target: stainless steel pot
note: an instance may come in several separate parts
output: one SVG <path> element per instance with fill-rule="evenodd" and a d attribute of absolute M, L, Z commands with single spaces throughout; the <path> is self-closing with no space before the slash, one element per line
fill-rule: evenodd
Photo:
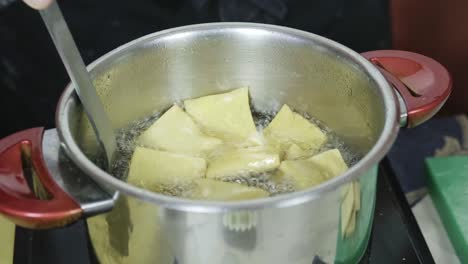
<path fill-rule="evenodd" d="M 191 263 L 309 263 L 316 257 L 328 263 L 356 262 L 361 258 L 368 241 L 375 201 L 377 166 L 395 140 L 400 126 L 414 126 L 430 118 L 444 103 L 451 91 L 451 80 L 447 71 L 435 61 L 421 55 L 402 51 L 379 51 L 359 54 L 331 40 L 298 30 L 270 25 L 243 23 L 213 23 L 176 28 L 151 34 L 124 45 L 103 56 L 88 67 L 115 129 L 123 128 L 131 122 L 155 111 L 166 109 L 172 102 L 249 85 L 253 105 L 260 110 L 277 110 L 284 103 L 315 116 L 336 132 L 353 150 L 363 155 L 362 159 L 342 175 L 308 190 L 263 199 L 240 202 L 203 202 L 166 196 L 138 188 L 112 176 L 94 164 L 96 148 L 94 135 L 72 86 L 66 88 L 58 105 L 56 117 L 57 129 L 44 132 L 39 128 L 20 132 L 0 141 L 0 212 L 19 225 L 36 228 L 49 228 L 64 225 L 82 217 L 88 217 L 114 209 L 106 214 L 89 218 L 88 223 L 95 250 L 102 263 Z M 340 218 L 343 190 L 351 181 L 360 181 L 361 209 L 357 215 L 355 231 L 348 237 L 342 236 Z"/>

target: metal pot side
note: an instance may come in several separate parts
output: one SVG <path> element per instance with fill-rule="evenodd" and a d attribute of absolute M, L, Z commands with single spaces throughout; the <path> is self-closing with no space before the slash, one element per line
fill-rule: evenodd
<path fill-rule="evenodd" d="M 94 134 L 70 85 L 64 93 L 57 110 L 57 129 L 67 154 L 83 171 L 108 189 L 115 189 L 123 193 L 112 212 L 88 219 L 92 241 L 102 263 L 175 263 L 205 264 L 210 263 L 309 263 L 316 257 L 326 262 L 353 262 L 358 260 L 366 247 L 372 222 L 376 183 L 376 165 L 389 149 L 398 131 L 397 101 L 394 92 L 382 75 L 370 62 L 344 46 L 316 35 L 284 27 L 243 23 L 215 23 L 171 29 L 146 36 L 125 45 L 103 56 L 88 68 L 115 129 L 124 127 L 134 120 L 145 116 L 157 109 L 164 110 L 174 102 L 244 86 L 249 87 L 253 105 L 259 110 L 278 110 L 284 102 L 298 110 L 315 116 L 336 132 L 352 149 L 365 157 L 343 175 L 310 190 L 260 200 L 232 203 L 191 201 L 162 195 L 137 188 L 111 176 L 94 164 L 96 146 Z M 362 195 L 360 212 L 357 217 L 356 231 L 345 239 L 340 230 L 340 211 L 343 189 L 352 180 L 360 181 Z"/>

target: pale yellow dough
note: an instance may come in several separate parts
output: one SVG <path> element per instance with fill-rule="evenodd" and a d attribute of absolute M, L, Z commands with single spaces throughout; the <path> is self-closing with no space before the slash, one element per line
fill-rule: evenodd
<path fill-rule="evenodd" d="M 352 221 L 354 220 L 352 218 L 355 213 L 354 204 L 355 203 L 354 198 L 354 190 L 353 185 L 354 184 L 350 183 L 343 187 L 344 189 L 345 187 L 346 192 L 343 200 L 341 206 L 341 234 L 344 236 L 349 236 L 350 229 L 354 229 L 354 227 L 350 227 L 350 225 L 353 225 Z"/>
<path fill-rule="evenodd" d="M 321 183 L 325 180 L 323 169 L 315 164 L 307 160 L 286 160 L 281 163 L 278 173 L 274 176 L 273 180 L 279 182 L 283 182 L 285 181 L 292 185 L 297 190 L 303 190 L 312 187 Z"/>
<path fill-rule="evenodd" d="M 329 150 L 313 156 L 327 140 L 326 135 L 314 124 L 284 105 L 264 131 L 265 141 L 257 131 L 250 110 L 248 88 L 241 88 L 226 93 L 206 96 L 184 101 L 186 112 L 175 104 L 147 129 L 138 139 L 137 143 L 141 146 L 136 148 L 132 158 L 129 171 L 128 182 L 153 191 L 159 191 L 166 186 L 182 185 L 195 186 L 191 194 L 191 198 L 210 200 L 237 200 L 250 199 L 269 196 L 267 191 L 234 183 L 223 182 L 218 180 L 267 172 L 274 172 L 273 180 L 291 183 L 297 191 L 312 187 L 341 174 L 348 168 L 338 149 Z M 359 191 L 353 187 L 350 195 L 348 190 L 346 196 L 356 196 Z M 341 217 L 346 217 L 346 227 L 351 220 L 348 211 Z M 352 208 L 361 206 L 357 201 L 353 201 Z"/>
<path fill-rule="evenodd" d="M 203 157 L 205 156 L 215 148 L 222 144 L 222 140 L 204 135 L 189 115 L 182 110 L 179 106 L 175 105 L 168 110 L 140 136 L 137 143 L 142 146 L 146 147 L 170 152 Z"/>
<path fill-rule="evenodd" d="M 14 245 L 15 237 L 15 226 L 11 221 L 4 217 L 0 215 L 0 263 L 8 264 L 12 264 L 13 262 Z"/>
<path fill-rule="evenodd" d="M 341 208 L 341 224 L 342 224 L 341 228 L 342 234 L 346 237 L 351 236 L 354 232 L 356 228 L 357 222 L 358 212 L 361 206 L 360 197 L 361 197 L 360 192 L 360 184 L 358 181 L 354 181 L 344 186 L 344 195 Z"/>
<path fill-rule="evenodd" d="M 202 200 L 225 201 L 247 200 L 252 199 L 261 198 L 269 196 L 269 193 L 259 188 L 251 187 L 236 183 L 226 182 L 216 180 L 212 179 L 199 179 L 195 181 L 195 187 L 191 193 L 190 198 Z"/>
<path fill-rule="evenodd" d="M 248 89 L 246 88 L 240 88 L 230 92 L 219 94 L 206 96 L 199 98 L 191 99 L 184 101 L 185 108 L 187 112 L 203 129 L 207 134 L 224 140 L 228 142 L 233 142 L 237 144 L 242 144 L 249 146 L 260 144 L 260 140 L 250 111 Z"/>
<path fill-rule="evenodd" d="M 300 149 L 307 150 L 320 148 L 326 141 L 326 135 L 315 125 L 299 114 L 292 111 L 287 104 L 283 106 L 269 125 L 265 128 L 263 132 L 266 138 L 273 144 L 278 144 L 282 151 L 286 151 L 292 144 L 296 144 Z"/>
<path fill-rule="evenodd" d="M 353 184 L 354 188 L 354 194 L 355 204 L 354 204 L 356 212 L 357 211 L 359 211 L 361 207 L 361 204 L 360 185 L 359 181 L 355 181 Z"/>
<path fill-rule="evenodd" d="M 324 168 L 325 175 L 324 175 L 326 179 L 330 179 L 334 177 L 338 176 L 345 172 L 348 168 L 341 155 L 340 151 L 337 149 L 331 149 L 333 150 L 328 150 L 313 156 L 308 160 Z"/>
<path fill-rule="evenodd" d="M 279 168 L 279 172 L 275 175 L 274 179 L 277 181 L 288 181 L 298 190 L 306 189 L 312 187 L 341 174 L 348 168 L 342 157 L 338 149 L 332 149 L 313 156 L 311 158 L 307 159 L 286 160 L 282 162 Z"/>
<path fill-rule="evenodd" d="M 360 198 L 360 184 L 358 181 L 354 181 L 349 187 L 349 191 L 347 192 L 352 192 L 353 205 L 352 209 L 351 218 L 348 223 L 344 232 L 344 235 L 347 237 L 351 236 L 354 232 L 356 228 L 357 222 L 357 214 L 360 209 L 361 205 Z M 345 205 L 348 206 L 349 202 L 348 200 Z M 345 199 L 351 199 L 350 197 L 346 197 Z M 350 209 L 344 209 L 346 212 Z"/>
<path fill-rule="evenodd" d="M 155 260 L 160 260 L 160 263 L 172 263 L 174 259 L 170 249 L 164 239 L 164 235 L 160 221 L 161 217 L 157 206 L 134 198 L 124 197 L 119 199 L 128 199 L 128 209 L 125 210 L 119 207 L 120 203 L 118 203 L 111 213 L 95 216 L 87 219 L 89 234 L 100 264 L 135 264 L 154 263 Z M 124 254 L 111 245 L 110 239 L 114 236 L 121 239 L 121 243 L 128 246 L 128 254 Z M 107 218 L 114 218 L 115 223 L 109 223 Z M 109 224 L 112 224 L 113 230 L 109 233 Z M 128 239 L 124 234 L 128 232 Z M 129 222 L 124 221 L 129 218 Z"/>
<path fill-rule="evenodd" d="M 292 160 L 302 158 L 307 155 L 307 152 L 302 149 L 296 144 L 292 143 L 289 147 L 285 152 L 284 155 L 284 159 L 287 160 Z"/>
<path fill-rule="evenodd" d="M 356 228 L 356 222 L 357 218 L 356 213 L 354 210 L 351 215 L 351 218 L 345 231 L 345 235 L 346 237 L 350 237 L 354 232 Z"/>
<path fill-rule="evenodd" d="M 208 163 L 208 167 L 206 177 L 209 178 L 217 178 L 219 179 L 237 176 L 247 176 L 253 173 L 259 173 L 271 171 L 277 168 L 280 164 L 280 158 L 278 154 L 264 147 L 252 147 L 246 148 L 229 149 L 212 158 Z"/>
<path fill-rule="evenodd" d="M 163 186 L 185 184 L 189 183 L 195 179 L 204 177 L 206 170 L 206 161 L 201 158 L 194 157 L 178 154 L 155 150 L 141 147 L 137 147 L 132 158 L 128 178 L 128 182 L 150 190 L 157 190 L 158 186 L 163 185 Z"/>

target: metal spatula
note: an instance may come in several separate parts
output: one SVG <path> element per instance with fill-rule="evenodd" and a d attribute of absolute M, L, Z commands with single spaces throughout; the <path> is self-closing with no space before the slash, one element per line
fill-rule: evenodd
<path fill-rule="evenodd" d="M 105 111 L 94 86 L 90 78 L 86 68 L 58 5 L 55 0 L 48 8 L 39 11 L 45 23 L 69 75 L 77 93 L 82 103 L 94 130 L 101 148 L 104 148 L 107 163 L 106 166 L 109 170 L 112 162 L 113 155 L 116 149 L 116 141 L 114 132 L 109 118 Z"/>

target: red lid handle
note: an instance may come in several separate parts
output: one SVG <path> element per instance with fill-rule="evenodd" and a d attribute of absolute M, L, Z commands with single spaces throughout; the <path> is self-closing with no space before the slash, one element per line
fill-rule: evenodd
<path fill-rule="evenodd" d="M 34 128 L 19 132 L 0 140 L 0 213 L 3 214 L 19 226 L 38 229 L 56 227 L 61 227 L 74 221 L 82 215 L 82 210 L 79 204 L 75 201 L 56 184 L 45 165 L 42 154 L 42 144 L 43 128 Z M 42 186 L 41 191 L 32 192 L 25 175 L 30 172 L 29 175 L 35 174 L 40 182 L 37 186 Z M 25 163 L 29 164 L 31 168 L 31 172 L 24 171 Z M 37 198 L 37 193 L 42 193 L 41 199 Z"/>
<path fill-rule="evenodd" d="M 431 118 L 434 114 L 438 112 L 450 95 L 452 88 L 452 79 L 446 68 L 436 61 L 428 57 L 416 53 L 397 50 L 380 50 L 362 53 L 362 55 L 376 65 L 386 78 L 395 88 L 399 93 L 405 102 L 407 111 L 407 126 L 412 127 L 416 126 Z"/>

